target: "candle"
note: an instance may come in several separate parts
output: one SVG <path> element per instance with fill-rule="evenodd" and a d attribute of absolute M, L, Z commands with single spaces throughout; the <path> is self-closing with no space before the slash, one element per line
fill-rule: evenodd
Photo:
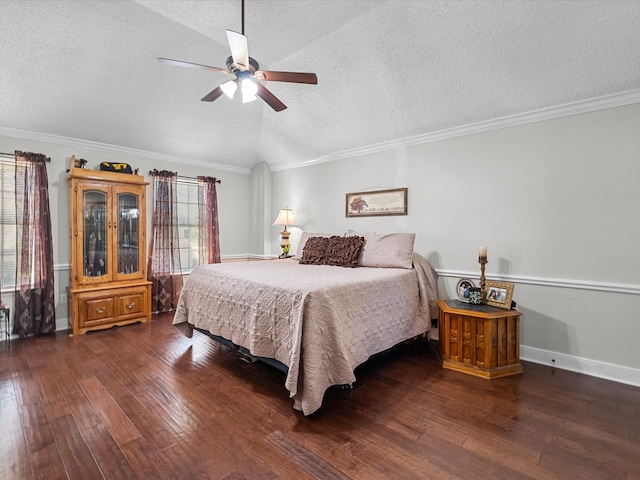
<path fill-rule="evenodd" d="M 487 260 L 487 247 L 485 246 L 480 246 L 479 249 L 479 262 L 486 262 Z"/>

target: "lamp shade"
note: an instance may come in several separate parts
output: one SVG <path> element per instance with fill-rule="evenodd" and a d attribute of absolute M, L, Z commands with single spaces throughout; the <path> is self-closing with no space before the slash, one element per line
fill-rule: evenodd
<path fill-rule="evenodd" d="M 237 89 L 237 81 L 235 80 L 230 80 L 220 85 L 221 90 L 230 98 L 233 99 L 235 93 Z"/>
<path fill-rule="evenodd" d="M 290 225 L 294 225 L 295 222 L 292 213 L 291 209 L 286 208 L 280 210 L 278 215 L 276 219 L 272 225 L 284 225 L 285 227 Z"/>
<path fill-rule="evenodd" d="M 258 98 L 256 96 L 258 89 L 257 85 L 251 80 L 248 78 L 244 78 L 241 83 L 242 103 L 246 103 L 254 101 Z"/>

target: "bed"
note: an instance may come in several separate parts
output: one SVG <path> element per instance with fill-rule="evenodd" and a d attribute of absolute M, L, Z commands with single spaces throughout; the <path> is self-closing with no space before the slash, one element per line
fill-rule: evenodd
<path fill-rule="evenodd" d="M 403 261 L 403 268 L 368 266 L 362 262 L 364 250 L 358 260 L 358 268 L 346 268 L 334 265 L 302 263 L 305 257 L 207 265 L 194 269 L 185 281 L 173 321 L 174 325 L 188 323 L 194 328 L 229 341 L 256 356 L 275 360 L 286 367 L 285 385 L 293 401 L 293 408 L 308 415 L 320 408 L 326 389 L 334 385 L 345 385 L 355 382 L 354 369 L 372 356 L 406 340 L 422 335 L 429 330 L 432 318 L 437 318 L 437 274 L 422 256 L 412 251 Z"/>

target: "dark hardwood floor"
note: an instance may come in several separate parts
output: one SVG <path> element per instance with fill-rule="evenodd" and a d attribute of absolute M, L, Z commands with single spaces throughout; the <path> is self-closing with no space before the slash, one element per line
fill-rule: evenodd
<path fill-rule="evenodd" d="M 329 389 L 322 409 L 308 418 L 295 411 L 283 385 L 284 374 L 266 364 L 246 364 L 199 332 L 189 340 L 171 325 L 171 315 L 157 316 L 150 322 L 72 337 L 62 332 L 50 337 L 21 340 L 0 344 L 0 478 L 5 479 L 255 479 L 375 479 L 379 478 L 490 479 L 640 479 L 640 389 L 526 362 L 524 375 L 489 381 L 442 369 L 437 354 L 422 343 L 399 347 L 368 362 L 358 370 L 358 382 L 354 390 Z"/>

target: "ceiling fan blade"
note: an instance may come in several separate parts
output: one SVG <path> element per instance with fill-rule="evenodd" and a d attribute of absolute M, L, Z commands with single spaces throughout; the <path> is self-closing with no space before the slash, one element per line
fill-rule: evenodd
<path fill-rule="evenodd" d="M 258 88 L 256 95 L 264 101 L 273 109 L 277 112 L 281 111 L 287 108 L 275 95 L 271 93 L 268 89 L 258 82 L 254 82 Z"/>
<path fill-rule="evenodd" d="M 307 84 L 317 84 L 317 76 L 313 73 L 291 72 L 267 71 L 256 71 L 254 75 L 258 78 L 269 81 L 274 81 Z"/>
<path fill-rule="evenodd" d="M 229 45 L 233 60 L 236 65 L 240 70 L 244 71 L 249 69 L 248 41 L 246 36 L 240 33 L 230 30 L 226 30 Z"/>
<path fill-rule="evenodd" d="M 204 97 L 200 101 L 212 102 L 218 98 L 224 93 L 220 86 L 218 86 L 208 94 Z"/>
<path fill-rule="evenodd" d="M 194 63 L 182 61 L 159 57 L 158 60 L 159 62 L 171 65 L 190 68 L 210 70 L 210 71 L 226 73 L 232 73 L 225 68 L 222 68 Z"/>

